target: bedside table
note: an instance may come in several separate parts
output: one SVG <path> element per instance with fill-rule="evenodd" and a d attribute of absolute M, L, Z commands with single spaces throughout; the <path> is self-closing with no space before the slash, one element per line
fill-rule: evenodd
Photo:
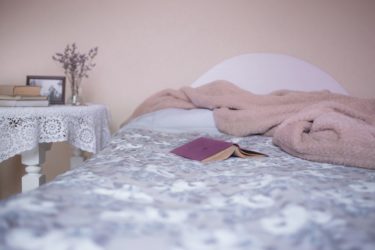
<path fill-rule="evenodd" d="M 73 155 L 71 158 L 71 169 L 76 167 L 84 160 L 81 155 L 82 151 L 93 153 L 99 152 L 110 140 L 109 121 L 109 115 L 106 107 L 102 105 L 91 104 L 84 106 L 54 105 L 47 107 L 0 107 L 0 162 L 17 154 L 21 154 L 21 161 L 26 167 L 26 173 L 22 178 L 22 192 L 27 191 L 35 188 L 44 183 L 45 177 L 41 173 L 41 166 L 44 162 L 45 158 L 45 154 L 50 148 L 52 143 L 66 141 L 73 146 Z"/>

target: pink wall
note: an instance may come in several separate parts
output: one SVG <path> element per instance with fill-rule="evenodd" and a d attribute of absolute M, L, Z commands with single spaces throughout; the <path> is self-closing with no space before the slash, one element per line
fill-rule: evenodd
<path fill-rule="evenodd" d="M 115 128 L 143 98 L 157 90 L 167 87 L 177 87 L 189 84 L 211 66 L 226 58 L 247 52 L 275 52 L 293 55 L 318 65 L 331 74 L 353 95 L 370 97 L 375 95 L 375 18 L 375 0 L 319 0 L 311 1 L 289 0 L 261 0 L 257 1 L 241 0 L 228 1 L 220 0 L 185 1 L 165 0 L 148 1 L 144 0 L 122 1 L 75 0 L 61 1 L 39 0 L 0 0 L 0 84 L 15 83 L 24 83 L 26 74 L 38 74 L 51 75 L 63 73 L 59 66 L 50 58 L 52 54 L 63 49 L 67 43 L 75 41 L 84 51 L 97 44 L 100 50 L 97 59 L 97 66 L 84 83 L 84 92 L 87 100 L 106 104 L 112 111 Z"/>
<path fill-rule="evenodd" d="M 83 84 L 86 101 L 106 104 L 112 113 L 113 121 L 113 129 L 117 129 L 119 125 L 144 98 L 158 90 L 168 87 L 176 88 L 191 83 L 210 67 L 226 58 L 248 52 L 274 52 L 292 55 L 318 65 L 341 83 L 352 95 L 366 97 L 375 97 L 375 0 L 316 0 L 312 1 L 290 0 L 150 0 L 68 0 L 62 1 L 40 0 L 0 0 L 0 84 L 23 84 L 27 74 L 62 75 L 63 71 L 50 57 L 56 52 L 62 51 L 67 43 L 76 42 L 84 51 L 94 46 L 99 46 L 99 54 L 96 61 L 98 65 Z"/>

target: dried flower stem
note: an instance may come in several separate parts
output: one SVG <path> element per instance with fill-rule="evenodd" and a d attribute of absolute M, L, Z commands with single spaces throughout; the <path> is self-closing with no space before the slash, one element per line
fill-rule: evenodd
<path fill-rule="evenodd" d="M 95 48 L 90 49 L 88 53 L 82 53 L 78 52 L 78 49 L 75 43 L 71 44 L 68 44 L 65 49 L 63 53 L 57 53 L 51 57 L 52 59 L 62 64 L 64 71 L 65 75 L 67 76 L 69 81 L 73 84 L 78 83 L 84 78 L 88 78 L 88 73 L 96 64 L 92 62 L 98 52 L 98 47 L 93 47 Z"/>

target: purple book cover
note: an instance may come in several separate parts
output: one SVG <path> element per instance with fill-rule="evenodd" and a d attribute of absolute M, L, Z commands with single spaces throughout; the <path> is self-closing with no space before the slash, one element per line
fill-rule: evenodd
<path fill-rule="evenodd" d="M 205 137 L 200 137 L 177 148 L 176 148 L 170 152 L 186 158 L 188 158 L 194 160 L 201 161 L 227 148 L 233 145 L 232 143 L 227 142 L 213 139 Z"/>

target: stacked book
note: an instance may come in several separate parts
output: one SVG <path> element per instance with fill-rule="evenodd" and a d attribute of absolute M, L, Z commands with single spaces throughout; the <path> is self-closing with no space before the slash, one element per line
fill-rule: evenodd
<path fill-rule="evenodd" d="M 13 85 L 0 85 L 0 107 L 30 107 L 34 106 L 39 107 L 49 106 L 49 101 L 47 96 L 41 96 L 40 93 L 41 88 L 39 86 Z"/>

